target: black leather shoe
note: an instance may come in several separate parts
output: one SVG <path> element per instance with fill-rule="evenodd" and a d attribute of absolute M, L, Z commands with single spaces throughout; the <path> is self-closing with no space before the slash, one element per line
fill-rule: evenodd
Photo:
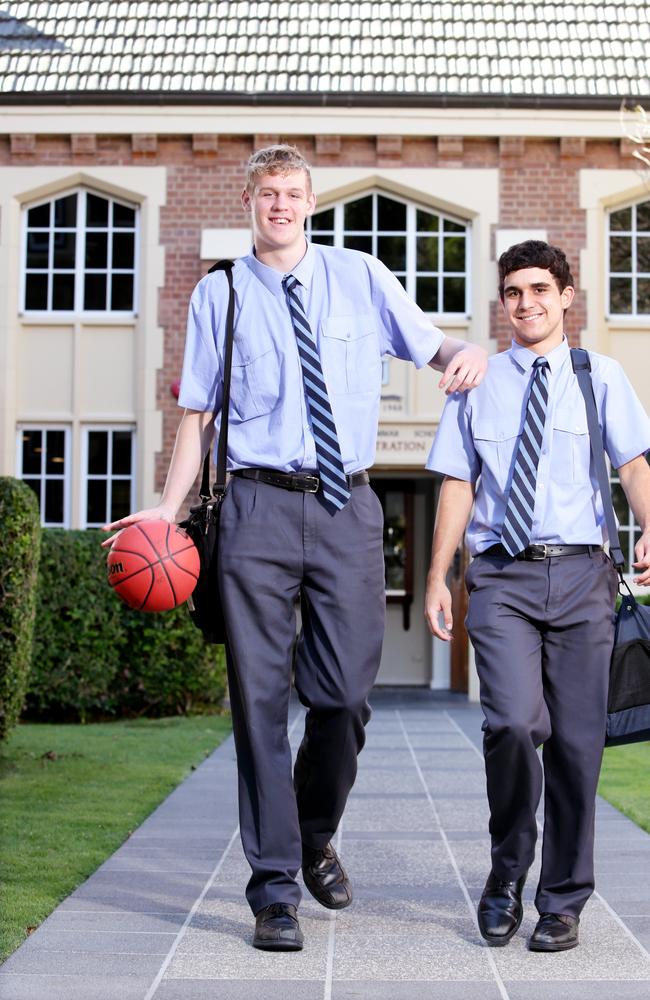
<path fill-rule="evenodd" d="M 348 906 L 352 901 L 352 888 L 347 875 L 333 847 L 329 844 L 321 849 L 313 849 L 303 844 L 302 871 L 305 885 L 314 898 L 325 907 L 329 909 L 342 909 Z"/>
<path fill-rule="evenodd" d="M 523 908 L 521 897 L 527 873 L 515 881 L 509 882 L 498 879 L 494 874 L 490 872 L 478 906 L 478 924 L 481 935 L 491 946 L 505 946 L 520 927 L 523 915 Z"/>
<path fill-rule="evenodd" d="M 579 944 L 578 935 L 579 918 L 564 914 L 543 913 L 540 917 L 528 943 L 529 949 L 535 951 L 555 952 L 572 949 Z"/>
<path fill-rule="evenodd" d="M 296 907 L 290 904 L 280 902 L 271 904 L 259 911 L 256 915 L 256 922 L 253 946 L 258 949 L 273 951 L 297 951 L 302 949 L 304 939 L 298 921 Z"/>

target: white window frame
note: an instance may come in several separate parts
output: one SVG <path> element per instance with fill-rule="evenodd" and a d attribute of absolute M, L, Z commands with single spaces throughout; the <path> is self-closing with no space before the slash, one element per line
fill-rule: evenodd
<path fill-rule="evenodd" d="M 39 507 L 41 514 L 41 523 L 43 527 L 70 528 L 71 469 L 70 426 L 52 423 L 22 422 L 17 425 L 16 452 L 16 474 L 18 479 L 40 479 Z M 40 474 L 24 473 L 23 466 L 23 435 L 25 431 L 36 431 L 45 434 L 49 431 L 64 432 L 64 470 L 62 475 L 46 472 L 46 451 L 42 450 L 41 461 L 41 470 Z M 49 522 L 45 520 L 45 488 L 47 481 L 62 480 L 64 485 L 63 492 L 63 522 Z"/>
<path fill-rule="evenodd" d="M 140 206 L 127 200 L 102 191 L 83 186 L 78 186 L 60 191 L 53 195 L 24 205 L 23 212 L 20 275 L 20 298 L 19 315 L 24 318 L 40 321 L 54 320 L 59 321 L 81 316 L 87 320 L 96 319 L 111 322 L 134 319 L 138 314 L 140 259 Z M 92 195 L 135 211 L 134 229 L 116 229 L 117 232 L 134 232 L 133 310 L 87 310 L 83 309 L 84 288 L 86 236 L 86 195 Z M 44 310 L 32 310 L 25 307 L 27 264 L 28 211 L 74 194 L 78 195 L 76 227 L 75 262 L 74 277 L 74 308 L 70 310 L 52 310 L 51 305 L 53 260 L 48 264 L 48 308 Z M 108 280 L 112 274 L 131 273 L 130 269 L 111 269 L 110 262 L 112 241 L 108 239 L 109 246 L 106 271 Z M 114 231 L 110 222 L 106 230 L 109 235 Z M 55 228 L 51 225 L 48 232 L 53 233 Z M 99 269 L 90 269 L 89 274 Z"/>
<path fill-rule="evenodd" d="M 331 204 L 319 205 L 314 214 L 334 209 L 334 229 L 318 231 L 326 235 L 333 235 L 335 247 L 344 247 L 344 206 L 372 195 L 385 197 L 406 206 L 406 228 L 404 233 L 378 229 L 377 210 L 377 198 L 373 197 L 372 237 L 372 254 L 377 257 L 377 241 L 379 236 L 404 235 L 406 239 L 405 287 L 409 296 L 416 302 L 416 281 L 418 276 L 426 277 L 435 275 L 416 271 L 416 236 L 432 235 L 417 230 L 417 212 L 422 211 L 464 227 L 465 247 L 465 270 L 461 272 L 443 272 L 444 240 L 438 237 L 438 301 L 443 302 L 442 291 L 444 277 L 461 277 L 465 279 L 465 309 L 460 312 L 426 311 L 427 315 L 443 318 L 448 317 L 454 321 L 470 319 L 472 298 L 471 273 L 472 250 L 471 246 L 472 228 L 470 220 L 458 217 L 434 207 L 409 200 L 394 193 L 380 188 L 370 188 Z M 309 239 L 312 235 L 311 217 L 308 217 L 306 231 Z M 354 235 L 354 231 L 349 231 L 347 235 Z"/>
<path fill-rule="evenodd" d="M 637 285 L 639 278 L 650 280 L 650 271 L 639 272 L 637 265 L 637 243 L 639 232 L 636 223 L 638 206 L 650 203 L 650 198 L 644 198 L 627 204 L 620 205 L 607 210 L 606 217 L 605 261 L 606 289 L 606 315 L 608 319 L 625 320 L 646 319 L 650 316 L 650 312 L 637 312 Z M 620 236 L 631 238 L 631 272 L 614 272 L 610 270 L 610 242 L 612 238 Z M 632 311 L 623 313 L 614 313 L 611 308 L 611 278 L 631 278 L 632 290 Z M 631 208 L 632 224 L 630 230 L 611 230 L 611 215 Z M 650 242 L 650 233 L 646 236 Z M 644 238 L 647 231 L 643 229 Z"/>
<path fill-rule="evenodd" d="M 107 482 L 108 486 L 106 494 L 106 524 L 110 519 L 110 500 L 112 493 L 111 488 L 113 481 L 123 481 L 128 480 L 130 484 L 130 492 L 129 511 L 133 511 L 135 506 L 135 495 L 136 487 L 135 478 L 137 469 L 136 436 L 136 427 L 132 424 L 88 424 L 83 426 L 82 435 L 80 489 L 80 521 L 82 529 L 93 528 L 99 526 L 94 522 L 90 525 L 88 521 L 87 498 L 87 484 L 89 480 L 98 480 Z M 131 470 L 130 475 L 121 474 L 113 475 L 112 470 L 113 432 L 131 432 Z M 107 461 L 107 467 L 106 474 L 88 473 L 89 445 L 89 436 L 90 432 L 103 432 L 108 434 Z"/>

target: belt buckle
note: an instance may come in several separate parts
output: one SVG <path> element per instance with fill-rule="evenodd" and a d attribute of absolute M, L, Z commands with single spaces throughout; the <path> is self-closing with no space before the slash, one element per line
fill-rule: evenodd
<path fill-rule="evenodd" d="M 320 481 L 319 477 L 306 475 L 298 480 L 300 485 L 297 487 L 305 492 L 314 494 L 318 492 L 320 485 Z"/>
<path fill-rule="evenodd" d="M 547 545 L 543 543 L 530 544 L 527 551 L 528 558 L 533 561 L 544 560 L 547 556 Z"/>

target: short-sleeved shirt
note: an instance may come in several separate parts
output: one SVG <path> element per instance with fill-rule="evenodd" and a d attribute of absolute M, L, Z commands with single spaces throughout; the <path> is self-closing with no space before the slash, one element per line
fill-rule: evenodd
<path fill-rule="evenodd" d="M 486 377 L 479 387 L 464 396 L 456 392 L 448 398 L 426 467 L 435 472 L 477 484 L 474 510 L 466 535 L 471 554 L 477 554 L 499 541 L 519 438 L 522 431 L 532 376 L 532 366 L 538 354 L 513 342 L 511 349 L 490 358 Z M 602 544 L 608 540 L 596 473 L 592 466 L 585 403 L 572 367 L 567 339 L 545 356 L 548 362 L 549 401 L 538 470 L 531 542 L 567 544 Z M 612 359 L 589 351 L 592 379 L 604 447 L 615 469 L 650 449 L 650 421 L 620 365 Z"/>
<path fill-rule="evenodd" d="M 406 293 L 394 275 L 376 258 L 358 251 L 308 244 L 305 255 L 292 272 L 300 283 L 297 290 L 316 339 L 337 430 L 345 471 L 349 473 L 370 467 L 374 463 L 381 385 L 382 357 L 388 355 L 409 360 L 421 368 L 436 355 L 444 337 Z M 282 283 L 283 273 L 260 262 L 252 252 L 235 262 L 233 273 L 236 301 L 228 448 L 228 468 L 265 467 L 286 471 L 318 468 L 305 397 L 299 353 Z M 195 288 L 190 304 L 179 405 L 199 411 L 220 412 L 228 287 L 225 273 L 217 271 L 205 276 Z"/>

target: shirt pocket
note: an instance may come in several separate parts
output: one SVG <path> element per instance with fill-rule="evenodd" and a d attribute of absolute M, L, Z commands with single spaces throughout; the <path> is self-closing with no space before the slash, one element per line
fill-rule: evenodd
<path fill-rule="evenodd" d="M 553 428 L 552 451 L 550 473 L 551 479 L 559 483 L 567 483 L 586 482 L 590 475 L 590 442 L 586 414 L 579 410 L 563 407 L 557 409 L 553 416 Z"/>
<path fill-rule="evenodd" d="M 489 418 L 479 416 L 473 426 L 472 431 L 475 447 L 481 459 L 482 465 L 487 467 L 501 488 L 505 489 L 519 439 L 520 433 L 519 422 L 504 416 Z"/>
<path fill-rule="evenodd" d="M 365 314 L 355 316 L 331 317 L 321 322 L 321 359 L 326 382 L 330 391 L 335 394 L 346 394 L 378 390 L 380 385 L 381 359 L 375 322 L 372 316 Z"/>
<path fill-rule="evenodd" d="M 262 351 L 234 342 L 231 375 L 231 405 L 234 413 L 243 421 L 271 412 L 278 403 L 280 391 L 280 373 L 277 355 L 272 347 Z"/>

